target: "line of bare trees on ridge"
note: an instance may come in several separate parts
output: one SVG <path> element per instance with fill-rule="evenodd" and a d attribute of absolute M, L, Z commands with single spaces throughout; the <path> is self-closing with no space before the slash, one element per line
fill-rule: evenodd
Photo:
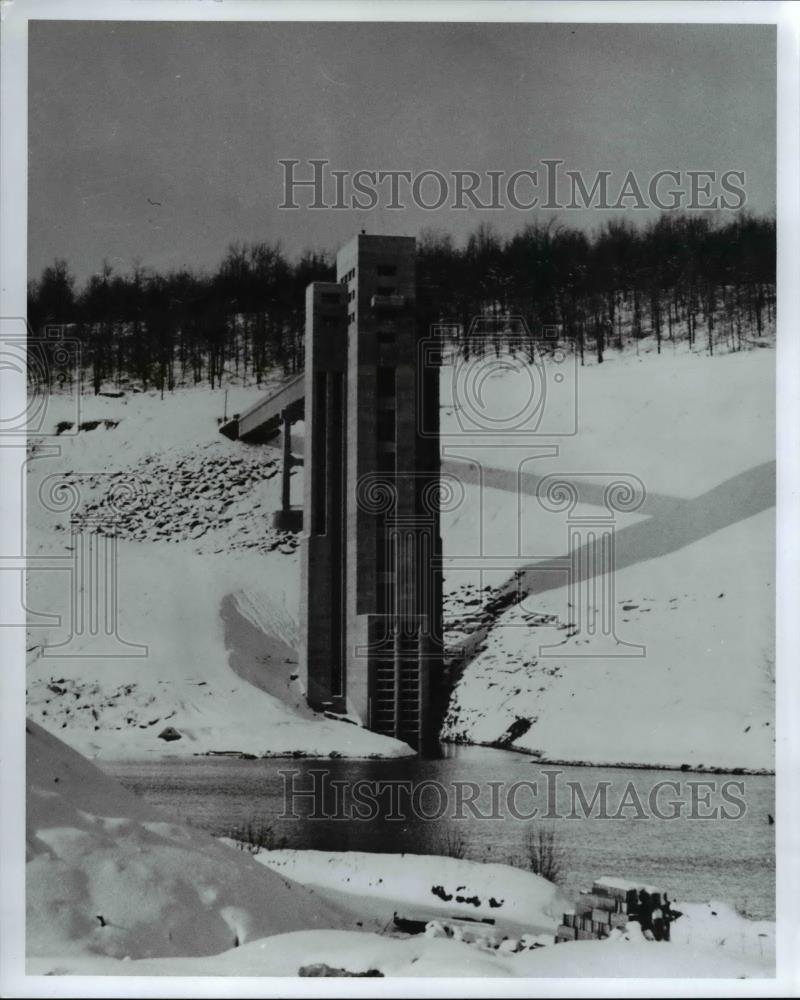
<path fill-rule="evenodd" d="M 448 234 L 425 230 L 418 239 L 418 284 L 433 304 L 435 317 L 463 331 L 455 338 L 464 353 L 491 349 L 465 336 L 475 317 L 522 316 L 531 329 L 556 326 L 582 356 L 591 351 L 600 362 L 606 354 L 652 335 L 659 352 L 665 342 L 684 341 L 713 353 L 721 346 L 737 351 L 763 339 L 775 325 L 775 220 L 741 213 L 725 221 L 701 215 L 666 213 L 640 230 L 624 221 L 610 221 L 594 235 L 562 225 L 529 225 L 509 239 L 502 239 L 484 223 L 459 247 Z M 28 288 L 28 322 L 37 335 L 54 325 L 69 327 L 69 336 L 79 342 L 82 372 L 97 393 L 104 383 L 124 384 L 130 380 L 165 391 L 181 384 L 210 383 L 213 387 L 230 377 L 257 383 L 276 371 L 291 375 L 302 367 L 305 288 L 311 281 L 335 280 L 334 260 L 325 252 L 306 252 L 296 261 L 287 260 L 278 243 L 232 244 L 212 274 L 180 269 L 161 275 L 138 266 L 130 273 L 117 273 L 106 263 L 79 288 L 65 260 L 55 260 Z"/>

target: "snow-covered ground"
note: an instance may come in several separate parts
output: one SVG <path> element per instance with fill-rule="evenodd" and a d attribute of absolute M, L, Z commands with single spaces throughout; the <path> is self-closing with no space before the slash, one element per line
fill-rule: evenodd
<path fill-rule="evenodd" d="M 617 570 L 615 606 L 618 638 L 645 647 L 643 657 L 582 657 L 584 637 L 568 629 L 537 625 L 533 616 L 552 615 L 559 624 L 571 621 L 565 589 L 535 594 L 507 611 L 494 625 L 479 655 L 467 666 L 453 694 L 443 732 L 448 739 L 488 743 L 499 740 L 517 720 L 528 720 L 531 726 L 509 745 L 552 761 L 769 769 L 773 767 L 772 540 L 774 513 L 771 509 L 656 559 Z M 540 646 L 553 646 L 548 656 L 539 655 Z"/>
<path fill-rule="evenodd" d="M 463 424 L 452 394 L 458 371 L 442 370 L 444 469 L 463 480 L 464 502 L 443 514 L 447 643 L 452 647 L 471 638 L 476 648 L 453 693 L 443 732 L 446 739 L 509 745 L 550 761 L 769 769 L 773 762 L 774 350 L 766 349 L 713 357 L 670 348 L 657 358 L 644 341 L 638 354 L 608 354 L 605 364 L 576 369 L 578 433 L 567 437 L 541 437 L 487 450 Z M 63 626 L 30 628 L 28 679 L 30 716 L 90 756 L 132 758 L 218 751 L 388 757 L 409 752 L 405 745 L 307 711 L 297 677 L 295 660 L 299 573 L 296 537 L 273 529 L 270 518 L 279 505 L 279 449 L 227 441 L 217 433 L 226 390 L 198 388 L 167 394 L 129 392 L 121 398 L 82 396 L 79 421 L 100 425 L 33 444 L 28 477 L 28 552 L 64 558 L 67 569 L 76 544 L 64 509 L 49 510 L 44 502 L 55 475 L 77 487 L 85 531 L 92 519 L 107 523 L 117 502 L 119 637 L 147 646 L 147 656 L 96 656 L 93 636 L 73 637 L 70 659 L 55 647 L 69 635 L 70 575 L 49 568 L 29 574 L 28 609 L 62 615 Z M 579 516 L 601 513 L 604 474 L 631 474 L 643 482 L 647 495 L 639 510 L 616 514 L 615 630 L 620 641 L 644 647 L 645 656 L 585 658 L 585 636 L 574 632 L 575 611 L 564 583 L 563 558 L 568 552 L 566 513 L 543 510 L 536 494 L 541 477 L 555 473 L 576 484 Z M 499 416 L 522 411 L 531 380 L 506 365 L 481 381 L 481 404 Z M 485 607 L 517 572 L 527 596 L 501 613 Z M 71 400 L 57 396 L 48 401 L 48 430 L 74 417 Z M 573 396 L 548 396 L 548 422 L 566 425 Z M 230 388 L 226 411 L 240 412 L 264 390 Z M 299 503 L 302 469 L 293 472 L 293 499 Z M 168 725 L 182 736 L 171 743 L 158 738 Z M 559 455 L 538 456 L 538 446 L 559 447 Z M 49 456 L 41 445 L 58 445 L 61 454 Z"/>
<path fill-rule="evenodd" d="M 474 432 L 457 433 L 460 418 L 446 387 L 459 384 L 455 376 L 445 376 L 443 430 L 453 436 L 445 450 L 446 470 L 466 482 L 464 503 L 443 517 L 443 544 L 451 569 L 445 573 L 446 608 L 451 644 L 477 635 L 479 646 L 455 688 L 442 734 L 449 740 L 504 744 L 552 761 L 766 769 L 773 768 L 774 630 L 774 351 L 767 349 L 711 358 L 686 352 L 619 357 L 578 370 L 578 434 L 560 439 L 544 436 L 519 448 L 510 434 L 507 447 L 481 448 Z M 637 510 L 615 514 L 614 622 L 619 642 L 643 647 L 642 656 L 608 655 L 586 657 L 587 635 L 572 626 L 588 608 L 601 608 L 600 585 L 575 608 L 557 559 L 568 555 L 566 513 L 544 510 L 536 494 L 542 478 L 553 473 L 576 488 L 575 519 L 602 515 L 603 483 L 627 473 L 640 479 L 647 495 Z M 481 402 L 491 413 L 522 411 L 529 381 L 517 372 L 506 370 L 483 383 Z M 499 615 L 487 613 L 498 587 L 518 573 L 525 598 Z M 559 456 L 535 457 L 536 445 L 558 445 Z M 566 395 L 554 405 L 572 405 Z"/>
<path fill-rule="evenodd" d="M 394 858 L 378 855 L 332 856 L 319 852 L 277 852 L 255 856 L 177 824 L 113 782 L 94 765 L 31 722 L 27 728 L 27 970 L 29 975 L 312 975 L 333 970 L 389 976 L 583 976 L 766 977 L 773 973 L 774 924 L 749 922 L 718 905 L 684 907 L 669 944 L 644 941 L 633 923 L 607 941 L 544 945 L 543 928 L 552 927 L 561 901 L 554 888 L 535 876 L 496 865 L 483 866 L 448 858 Z M 375 903 L 428 907 L 433 877 L 446 888 L 504 899 L 500 908 L 482 901 L 473 916 L 507 907 L 509 919 L 528 932 L 497 939 L 486 925 L 444 919 L 430 922 L 424 934 L 409 937 L 378 927 L 373 918 Z"/>
<path fill-rule="evenodd" d="M 602 366 L 587 357 L 585 367 L 555 366 L 545 359 L 543 380 L 548 387 L 536 443 L 560 445 L 559 459 L 536 462 L 536 472 L 631 472 L 641 478 L 650 494 L 667 497 L 695 498 L 738 474 L 775 459 L 775 350 L 768 340 L 761 349 L 710 356 L 703 351 L 665 345 L 661 355 L 656 354 L 652 339 L 642 341 L 638 353 L 609 351 Z M 441 386 L 442 419 L 441 429 L 453 451 L 479 446 L 485 438 L 474 432 L 482 419 L 489 430 L 493 421 L 504 417 L 510 425 L 505 446 L 494 443 L 484 461 L 486 466 L 517 469 L 521 457 L 514 447 L 519 436 L 528 448 L 527 421 L 514 415 L 523 414 L 533 385 L 525 367 L 505 364 L 503 357 L 495 367 L 489 359 L 475 361 L 476 373 L 460 373 L 459 367 L 444 368 Z M 556 392 L 556 388 L 574 380 L 577 390 Z M 552 385 L 553 374 L 564 374 L 565 382 Z M 467 389 L 480 374 L 480 389 Z M 555 429 L 566 433 L 558 437 L 547 432 Z M 529 459 L 524 471 L 532 471 Z"/>
<path fill-rule="evenodd" d="M 299 572 L 296 536 L 273 529 L 270 516 L 280 507 L 279 450 L 227 441 L 219 435 L 215 418 L 222 409 L 224 390 L 180 390 L 162 400 L 157 393 L 81 398 L 81 421 L 109 420 L 118 424 L 46 440 L 62 452 L 54 458 L 34 439 L 28 474 L 28 551 L 30 556 L 61 557 L 68 571 L 78 540 L 70 533 L 68 514 L 58 507 L 57 484 L 65 483 L 77 490 L 79 523 L 88 538 L 92 521 L 119 535 L 114 582 L 117 589 L 117 642 L 89 632 L 73 636 L 68 650 L 58 646 L 70 637 L 72 605 L 89 584 L 70 585 L 70 573 L 48 568 L 29 573 L 27 596 L 28 611 L 60 615 L 62 625 L 29 628 L 28 705 L 30 716 L 88 756 L 129 759 L 214 752 L 324 756 L 397 756 L 411 753 L 405 744 L 311 712 L 306 708 L 297 677 L 296 636 Z M 48 402 L 47 418 L 54 426 L 71 415 L 71 401 L 56 396 Z M 262 389 L 230 391 L 228 410 L 233 413 L 264 393 Z M 169 726 L 181 737 L 168 743 L 158 737 Z"/>
<path fill-rule="evenodd" d="M 332 931 L 309 931 L 273 936 L 214 956 L 195 958 L 168 958 L 122 962 L 109 959 L 80 957 L 29 962 L 29 973 L 54 975 L 269 976 L 321 975 L 339 969 L 339 975 L 434 978 L 511 977 L 534 978 L 589 978 L 762 979 L 773 977 L 772 963 L 753 961 L 739 956 L 734 949 L 668 945 L 620 940 L 567 942 L 555 947 L 527 949 L 517 954 L 483 950 L 453 939 L 418 936 L 402 939 L 360 932 Z"/>
<path fill-rule="evenodd" d="M 267 935 L 310 927 L 356 928 L 348 914 L 306 889 L 257 864 L 250 855 L 225 845 L 200 832 L 172 823 L 168 816 L 118 785 L 90 762 L 30 721 L 27 727 L 27 910 L 26 933 L 28 956 L 109 955 L 119 959 L 213 954 Z"/>
<path fill-rule="evenodd" d="M 509 933 L 548 934 L 551 941 L 568 902 L 552 883 L 532 873 L 503 864 L 488 864 L 449 857 L 407 854 L 377 854 L 357 852 L 304 851 L 283 849 L 256 852 L 256 860 L 273 870 L 314 889 L 320 894 L 341 906 L 354 896 L 369 900 L 369 913 L 384 924 L 395 914 L 416 919 L 456 918 L 460 916 L 468 921 L 487 921 Z"/>

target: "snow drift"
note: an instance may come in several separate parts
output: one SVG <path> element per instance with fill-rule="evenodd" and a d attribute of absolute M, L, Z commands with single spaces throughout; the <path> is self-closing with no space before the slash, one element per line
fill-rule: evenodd
<path fill-rule="evenodd" d="M 354 927 L 354 920 L 310 891 L 257 864 L 249 854 L 235 850 L 204 834 L 170 822 L 169 818 L 101 773 L 98 768 L 30 721 L 27 726 L 27 949 L 29 957 L 86 954 L 136 958 L 207 955 L 224 951 L 258 938 L 299 929 Z"/>

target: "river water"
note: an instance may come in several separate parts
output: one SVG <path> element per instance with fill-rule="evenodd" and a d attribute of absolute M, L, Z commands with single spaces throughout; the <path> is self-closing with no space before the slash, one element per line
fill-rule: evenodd
<path fill-rule="evenodd" d="M 180 821 L 222 837 L 247 824 L 270 828 L 275 838 L 294 848 L 442 854 L 461 852 L 467 859 L 524 865 L 531 827 L 552 832 L 563 856 L 561 881 L 567 893 L 588 887 L 602 874 L 629 878 L 665 889 L 673 899 L 689 901 L 724 900 L 752 918 L 774 919 L 775 873 L 773 776 L 702 775 L 660 770 L 543 765 L 522 754 L 474 747 L 450 747 L 437 760 L 338 760 L 201 758 L 103 764 L 106 771 Z M 527 818 L 538 808 L 537 819 Z"/>

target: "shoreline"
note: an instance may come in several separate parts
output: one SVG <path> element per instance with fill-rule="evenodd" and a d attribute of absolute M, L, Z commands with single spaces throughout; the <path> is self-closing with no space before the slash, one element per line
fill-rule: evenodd
<path fill-rule="evenodd" d="M 775 769 L 736 766 L 675 764 L 659 763 L 591 761 L 533 757 L 530 751 L 512 747 L 501 747 L 480 743 L 456 743 L 444 742 L 445 747 L 464 747 L 511 752 L 521 756 L 527 756 L 530 763 L 548 766 L 624 770 L 637 770 L 670 771 L 681 774 L 691 773 L 739 776 L 758 776 L 775 777 Z M 220 750 L 185 754 L 154 755 L 146 757 L 98 757 L 92 758 L 99 766 L 119 764 L 128 765 L 161 762 L 176 762 L 203 759 L 227 759 L 251 761 L 272 760 L 301 760 L 319 762 L 334 760 L 343 761 L 379 761 L 394 762 L 413 759 L 405 756 L 363 755 L 347 755 L 334 751 L 329 754 L 315 755 L 300 751 L 270 752 L 259 754 L 235 750 Z M 429 759 L 446 759 L 447 754 L 441 757 Z"/>
<path fill-rule="evenodd" d="M 512 746 L 499 746 L 495 743 L 445 742 L 450 746 L 468 746 L 502 750 L 529 757 L 531 763 L 558 766 L 597 768 L 627 770 L 644 770 L 673 771 L 680 773 L 725 774 L 736 776 L 775 776 L 775 769 L 750 767 L 696 764 L 638 763 L 621 761 L 609 762 L 540 757 L 536 756 L 530 750 Z"/>

